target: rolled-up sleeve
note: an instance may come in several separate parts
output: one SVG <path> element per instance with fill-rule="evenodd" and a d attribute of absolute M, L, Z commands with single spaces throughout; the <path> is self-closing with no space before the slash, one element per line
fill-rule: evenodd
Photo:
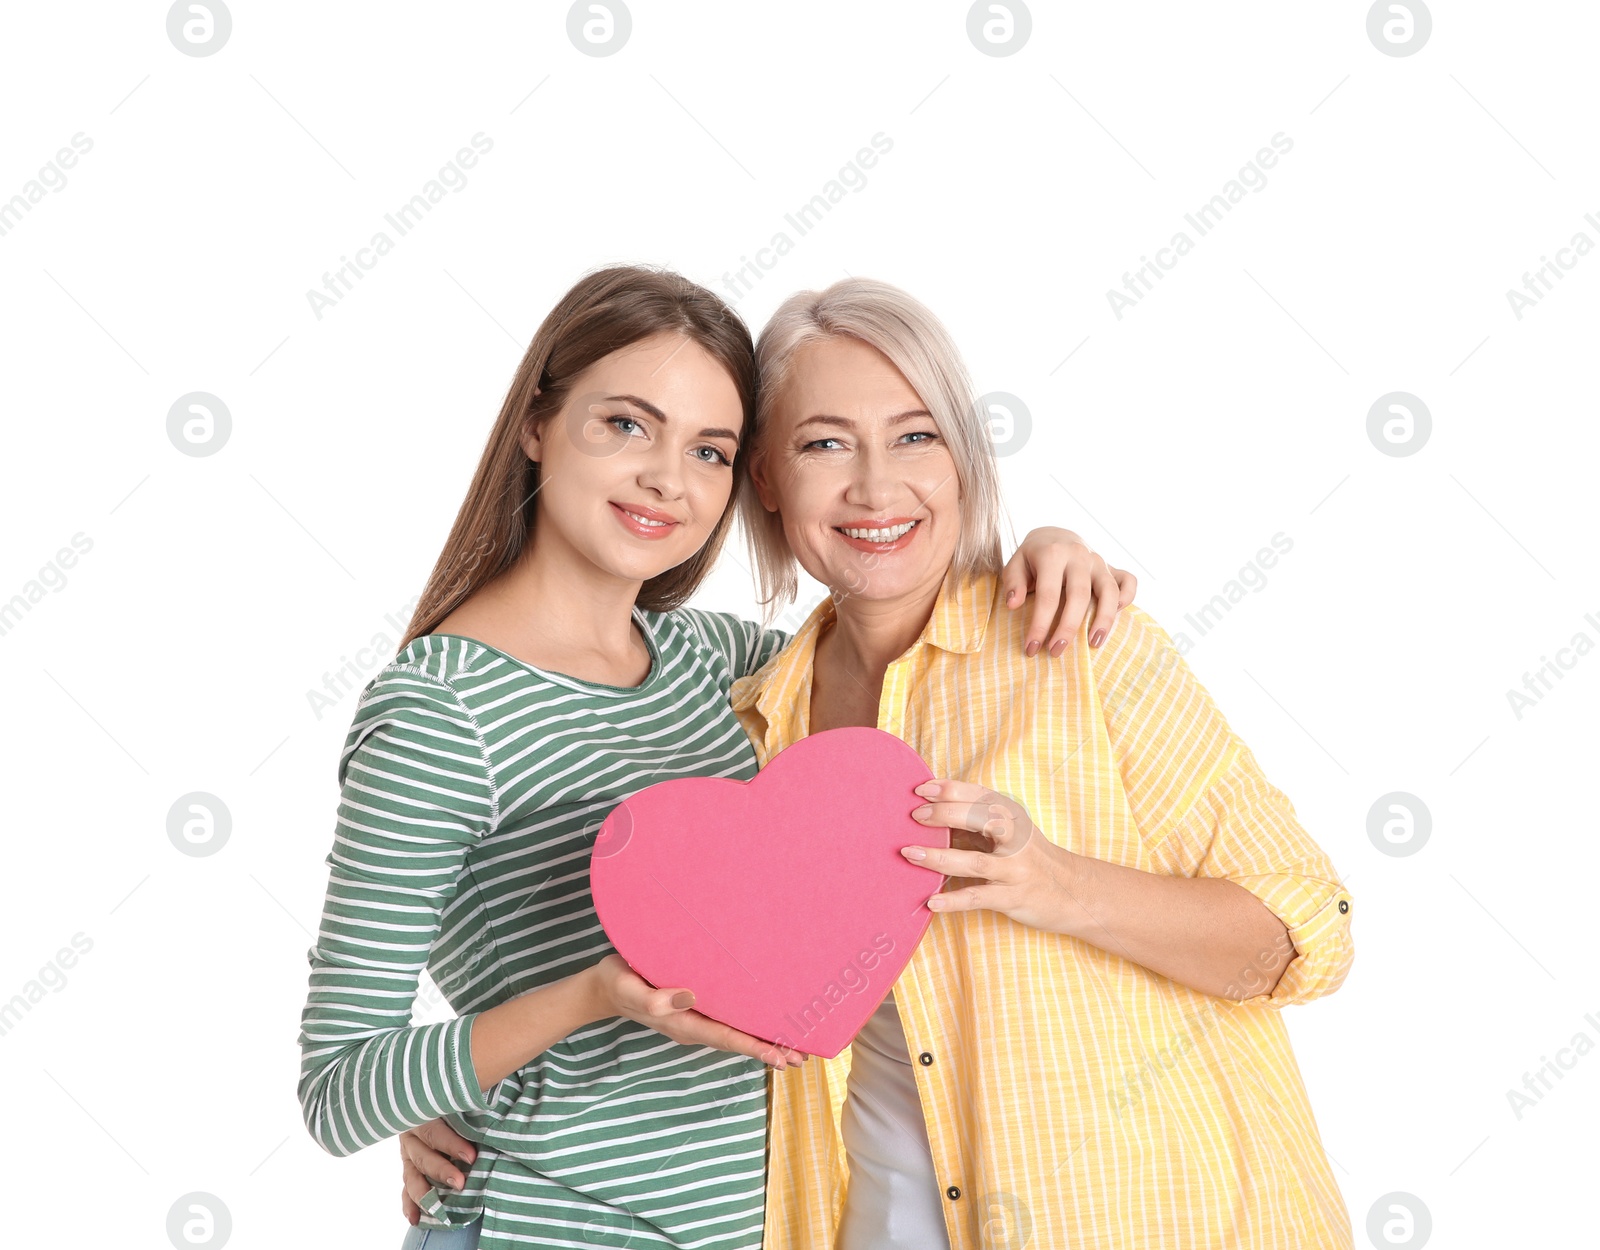
<path fill-rule="evenodd" d="M 1249 994 L 1257 977 L 1265 989 L 1265 969 L 1275 963 L 1275 952 L 1265 951 L 1239 973 L 1243 1002 L 1274 1007 L 1309 1001 L 1338 989 L 1354 960 L 1350 928 L 1354 902 L 1329 859 L 1300 823 L 1289 798 L 1266 779 L 1251 751 L 1235 733 L 1167 636 L 1147 615 L 1130 606 L 1117 628 L 1126 631 L 1116 652 L 1105 657 L 1099 679 L 1106 726 L 1116 750 L 1127 796 L 1155 870 L 1175 875 L 1227 878 L 1253 894 L 1284 924 L 1295 952 L 1269 994 Z"/>
<path fill-rule="evenodd" d="M 1243 1001 L 1275 1006 L 1308 1001 L 1336 990 L 1346 977 L 1353 958 L 1350 923 L 1353 907 L 1350 892 L 1342 885 L 1331 862 L 1300 824 L 1287 797 L 1264 778 L 1250 750 L 1237 740 L 1229 764 L 1162 844 L 1163 857 L 1188 875 L 1223 877 L 1250 891 L 1284 924 L 1296 952 L 1268 996 L 1252 995 Z M 1253 989 L 1251 968 L 1271 966 L 1273 952 L 1261 952 L 1257 964 L 1241 971 L 1241 990 Z"/>

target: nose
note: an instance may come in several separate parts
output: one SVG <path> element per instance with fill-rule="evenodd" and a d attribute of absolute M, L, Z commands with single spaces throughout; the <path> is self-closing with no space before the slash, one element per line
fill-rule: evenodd
<path fill-rule="evenodd" d="M 684 478 L 684 456 L 670 445 L 669 440 L 659 439 L 656 444 L 647 450 L 638 469 L 637 480 L 641 488 L 652 492 L 664 500 L 682 499 L 685 493 Z"/>
<path fill-rule="evenodd" d="M 867 511 L 877 511 L 886 508 L 900 493 L 901 485 L 895 472 L 894 463 L 883 448 L 868 444 L 862 447 L 854 459 L 845 497 L 846 502 Z"/>

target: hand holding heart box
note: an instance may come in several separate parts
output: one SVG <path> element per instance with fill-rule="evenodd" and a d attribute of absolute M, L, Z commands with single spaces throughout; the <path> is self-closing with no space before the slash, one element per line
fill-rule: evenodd
<path fill-rule="evenodd" d="M 757 1037 L 815 1055 L 834 1057 L 853 1039 L 904 969 L 933 916 L 924 904 L 944 884 L 941 874 L 907 861 L 898 851 L 905 845 L 949 846 L 949 831 L 919 824 L 909 814 L 924 802 L 913 790 L 934 776 L 918 754 L 902 740 L 874 728 L 849 727 L 814 733 L 780 752 L 749 783 L 717 778 L 679 778 L 647 787 L 617 806 L 600 827 L 591 858 L 591 887 L 598 918 L 615 948 L 639 975 L 656 987 L 687 987 L 696 995 L 695 1011 Z"/>

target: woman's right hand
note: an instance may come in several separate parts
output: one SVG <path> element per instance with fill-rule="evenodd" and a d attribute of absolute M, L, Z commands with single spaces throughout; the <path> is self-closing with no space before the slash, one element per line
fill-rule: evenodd
<path fill-rule="evenodd" d="M 599 1016 L 620 1016 L 645 1025 L 684 1045 L 703 1045 L 756 1058 L 780 1070 L 806 1061 L 805 1053 L 751 1036 L 692 1010 L 694 995 L 689 989 L 655 988 L 632 970 L 620 955 L 612 952 L 587 971 L 593 982 Z"/>
<path fill-rule="evenodd" d="M 442 1117 L 400 1134 L 399 1138 L 403 1167 L 402 1208 L 408 1223 L 414 1226 L 418 1224 L 421 1216 L 421 1202 L 432 1186 L 459 1191 L 465 1185 L 466 1170 L 476 1159 L 476 1145 L 459 1136 Z"/>

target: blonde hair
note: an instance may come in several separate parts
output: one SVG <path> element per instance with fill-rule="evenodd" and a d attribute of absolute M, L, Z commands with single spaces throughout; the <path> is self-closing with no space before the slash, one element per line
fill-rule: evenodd
<path fill-rule="evenodd" d="M 819 291 L 800 291 L 784 301 L 761 332 L 756 348 L 759 385 L 753 460 L 763 456 L 770 438 L 772 412 L 793 374 L 794 356 L 806 345 L 833 337 L 852 337 L 876 349 L 900 371 L 930 413 L 954 461 L 960 496 L 961 532 L 951 565 L 965 577 L 1001 571 L 1000 525 L 1001 507 L 998 469 L 993 447 L 968 374 L 948 331 L 928 308 L 890 283 L 852 276 Z M 749 480 L 741 482 L 740 515 L 755 563 L 762 603 L 769 618 L 798 594 L 797 563 L 785 537 L 780 513 L 766 511 Z"/>

